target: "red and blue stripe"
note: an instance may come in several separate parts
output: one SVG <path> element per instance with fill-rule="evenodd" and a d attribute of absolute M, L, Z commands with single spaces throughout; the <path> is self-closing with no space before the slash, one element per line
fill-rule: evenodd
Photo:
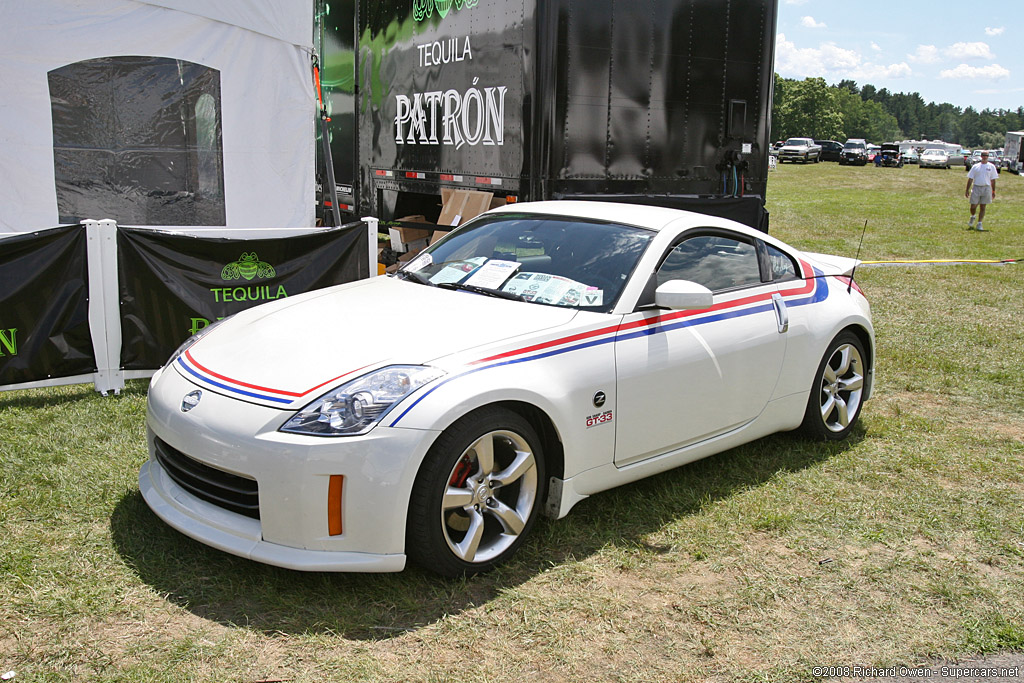
<path fill-rule="evenodd" d="M 696 311 L 677 311 L 603 327 L 496 354 L 469 363 L 470 369 L 437 382 L 424 392 L 387 426 L 395 426 L 417 405 L 429 395 L 449 382 L 481 371 L 503 366 L 534 361 L 614 342 L 647 336 L 732 318 L 742 317 L 775 310 L 770 291 L 717 304 L 709 308 Z M 806 279 L 801 280 L 794 287 L 778 291 L 789 307 L 808 305 L 824 301 L 828 296 L 828 285 L 822 272 L 802 262 Z"/>
<path fill-rule="evenodd" d="M 723 302 L 699 311 L 675 311 L 606 326 L 538 343 L 492 355 L 470 362 L 467 370 L 434 383 L 389 424 L 394 427 L 418 404 L 441 386 L 465 376 L 501 366 L 530 362 L 610 343 L 668 332 L 679 329 L 773 310 L 772 292 L 768 291 Z M 301 391 L 293 391 L 253 384 L 213 371 L 197 361 L 189 348 L 177 359 L 176 364 L 183 374 L 202 384 L 241 399 L 281 408 L 300 407 L 313 399 L 323 390 L 377 364 L 365 365 Z M 801 262 L 805 278 L 796 282 L 792 288 L 779 290 L 787 306 L 792 307 L 819 303 L 828 297 L 828 286 L 822 273 L 805 262 Z"/>

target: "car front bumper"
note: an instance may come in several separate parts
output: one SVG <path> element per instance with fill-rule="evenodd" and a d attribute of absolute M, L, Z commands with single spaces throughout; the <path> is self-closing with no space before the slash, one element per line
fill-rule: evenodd
<path fill-rule="evenodd" d="M 170 367 L 153 376 L 148 399 L 147 437 L 151 459 L 140 469 L 139 487 L 148 505 L 163 521 L 188 536 L 220 550 L 268 564 L 297 570 L 371 572 L 399 571 L 405 567 L 405 530 L 409 496 L 420 464 L 437 431 L 376 427 L 365 435 L 350 437 L 320 437 L 286 434 L 276 430 L 292 413 L 246 403 L 204 389 L 200 404 L 186 413 L 180 409 L 184 395 L 199 388 Z M 158 459 L 157 448 L 177 453 L 175 457 L 251 482 L 258 495 L 258 511 L 256 519 L 196 495 L 178 483 Z M 329 534 L 329 483 L 332 476 L 342 475 L 341 508 L 342 534 Z"/>

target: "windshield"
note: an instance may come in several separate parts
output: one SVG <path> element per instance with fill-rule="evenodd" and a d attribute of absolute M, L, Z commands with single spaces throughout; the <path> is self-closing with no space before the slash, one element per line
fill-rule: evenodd
<path fill-rule="evenodd" d="M 844 144 L 844 149 L 865 149 L 865 144 L 860 142 L 848 142 Z"/>
<path fill-rule="evenodd" d="M 478 219 L 457 230 L 413 259 L 398 273 L 412 280 L 437 286 L 497 292 L 532 303 L 580 308 L 600 312 L 610 311 L 654 233 L 644 229 L 617 224 L 566 217 L 503 213 Z"/>
<path fill-rule="evenodd" d="M 800 146 L 804 146 L 809 144 L 811 142 L 807 139 L 803 138 L 791 138 L 786 141 L 785 145 Z"/>

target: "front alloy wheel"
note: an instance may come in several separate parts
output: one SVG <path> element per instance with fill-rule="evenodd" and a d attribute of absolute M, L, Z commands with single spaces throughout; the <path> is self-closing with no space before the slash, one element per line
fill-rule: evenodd
<path fill-rule="evenodd" d="M 816 438 L 834 440 L 845 438 L 853 428 L 860 414 L 864 395 L 866 366 L 864 362 L 865 353 L 860 339 L 850 332 L 844 332 L 835 338 L 827 350 L 816 374 L 811 390 L 802 427 L 805 432 Z"/>
<path fill-rule="evenodd" d="M 407 552 L 413 560 L 425 567 L 445 575 L 473 574 L 488 570 L 509 558 L 522 542 L 538 515 L 545 483 L 540 441 L 531 425 L 518 414 L 499 408 L 490 408 L 470 415 L 458 421 L 442 434 L 429 452 L 414 487 L 407 527 Z"/>

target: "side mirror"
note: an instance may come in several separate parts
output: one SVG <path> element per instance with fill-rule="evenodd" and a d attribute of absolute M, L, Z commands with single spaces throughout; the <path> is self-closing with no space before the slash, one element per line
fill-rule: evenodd
<path fill-rule="evenodd" d="M 657 306 L 675 310 L 699 310 L 709 308 L 713 305 L 713 294 L 709 289 L 695 282 L 684 280 L 670 280 L 658 287 L 655 292 L 655 302 Z"/>

